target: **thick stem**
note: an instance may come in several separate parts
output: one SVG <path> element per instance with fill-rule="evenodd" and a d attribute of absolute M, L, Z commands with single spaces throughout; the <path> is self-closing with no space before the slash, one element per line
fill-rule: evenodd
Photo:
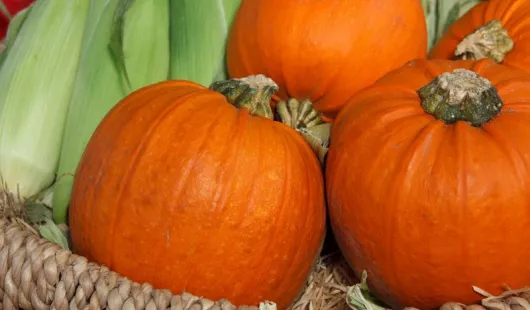
<path fill-rule="evenodd" d="M 309 144 L 319 159 L 320 163 L 324 163 L 327 152 L 329 148 L 330 131 L 331 125 L 330 123 L 325 123 L 322 119 L 319 112 L 315 109 L 311 102 L 307 99 L 301 102 L 293 98 L 286 101 L 279 101 L 276 107 L 276 110 L 281 122 L 289 126 L 299 132 Z"/>
<path fill-rule="evenodd" d="M 467 59 L 476 60 L 484 58 L 490 58 L 499 63 L 503 61 L 505 56 L 513 49 L 514 41 L 511 39 L 507 30 L 503 28 L 501 21 L 497 20 L 492 20 L 476 30 L 461 41 L 457 46 L 455 53 L 455 59 Z"/>
<path fill-rule="evenodd" d="M 459 121 L 465 121 L 474 126 L 481 126 L 495 117 L 500 111 L 503 105 L 502 101 L 493 85 L 486 79 L 472 71 L 464 69 L 456 69 L 452 72 L 446 72 L 436 77 L 433 81 L 419 89 L 418 93 L 421 99 L 421 105 L 425 112 L 434 115 L 437 119 L 449 124 Z"/>
<path fill-rule="evenodd" d="M 276 83 L 272 79 L 260 74 L 241 78 L 236 78 L 223 81 L 214 82 L 209 88 L 224 95 L 230 103 L 239 108 L 244 108 L 248 109 L 251 115 L 264 117 L 274 120 L 274 116 L 270 104 L 272 96 L 279 89 Z M 302 137 L 306 140 L 323 165 L 328 148 L 331 124 L 325 123 L 313 106 L 310 101 L 306 100 L 301 103 L 295 99 L 291 99 L 286 102 L 281 100 L 277 105 L 276 110 L 279 117 L 280 121 L 300 133 Z"/>
<path fill-rule="evenodd" d="M 281 101 L 277 103 L 276 109 L 279 116 L 281 122 L 295 129 L 308 128 L 325 123 L 320 116 L 320 114 L 313 106 L 311 102 L 307 99 L 301 102 L 293 98 L 292 98 L 287 101 Z"/>
<path fill-rule="evenodd" d="M 278 89 L 277 84 L 271 79 L 263 75 L 255 75 L 237 79 L 236 78 L 232 79 L 214 82 L 209 88 L 222 94 L 227 98 L 229 102 L 238 108 L 244 108 L 248 109 L 251 115 L 265 117 L 271 119 L 275 118 L 274 117 L 270 104 L 272 96 Z"/>

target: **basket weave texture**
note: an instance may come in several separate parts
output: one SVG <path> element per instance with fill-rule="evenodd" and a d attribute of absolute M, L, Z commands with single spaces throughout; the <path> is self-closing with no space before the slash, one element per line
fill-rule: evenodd
<path fill-rule="evenodd" d="M 235 306 L 226 299 L 215 301 L 198 297 L 186 292 L 176 296 L 167 290 L 155 289 L 148 283 L 140 284 L 129 280 L 103 266 L 90 262 L 84 257 L 75 254 L 41 237 L 37 230 L 19 217 L 0 215 L 0 310 L 31 309 L 41 310 L 56 309 L 104 309 L 115 310 L 161 309 L 184 310 L 263 310 L 276 309 L 265 301 L 258 306 Z M 341 256 L 333 254 L 322 258 L 310 278 L 306 290 L 289 310 L 303 310 L 307 309 L 324 310 L 343 310 L 350 309 L 345 302 L 347 287 L 354 283 L 355 279 Z"/>
<path fill-rule="evenodd" d="M 254 306 L 244 306 L 236 307 L 226 300 L 213 301 L 188 294 L 174 295 L 166 290 L 156 290 L 151 285 L 135 283 L 102 266 L 90 262 L 86 259 L 40 237 L 36 231 L 22 220 L 14 219 L 0 218 L 0 310 L 29 309 L 125 309 L 129 310 L 144 309 L 202 310 L 259 310 Z"/>
<path fill-rule="evenodd" d="M 270 303 L 264 302 L 258 306 L 235 306 L 226 299 L 214 301 L 184 292 L 177 296 L 166 290 L 154 289 L 149 283 L 140 284 L 129 280 L 103 266 L 90 262 L 85 258 L 43 238 L 33 227 L 19 217 L 13 216 L 6 217 L 0 214 L 0 310 L 31 309 L 41 310 L 56 309 L 84 309 L 135 310 L 144 309 L 153 310 L 160 309 L 183 310 L 274 310 Z M 332 254 L 321 258 L 310 278 L 305 291 L 289 310 L 348 310 L 352 309 L 346 304 L 347 289 L 357 280 L 341 255 Z M 450 302 L 441 306 L 439 310 L 530 310 L 530 287 L 515 290 L 509 289 L 498 297 L 479 290 L 483 298 L 480 305 L 466 305 Z M 405 310 L 418 310 L 413 307 Z"/>

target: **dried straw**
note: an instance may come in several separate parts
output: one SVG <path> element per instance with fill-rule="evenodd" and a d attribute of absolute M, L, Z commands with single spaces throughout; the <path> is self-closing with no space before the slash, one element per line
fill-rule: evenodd
<path fill-rule="evenodd" d="M 340 253 L 336 252 L 325 256 L 321 258 L 315 270 L 310 277 L 308 286 L 305 291 L 299 299 L 290 309 L 293 310 L 328 310 L 332 309 L 341 310 L 348 310 L 350 309 L 346 303 L 346 295 L 348 288 L 358 282 L 350 268 Z"/>

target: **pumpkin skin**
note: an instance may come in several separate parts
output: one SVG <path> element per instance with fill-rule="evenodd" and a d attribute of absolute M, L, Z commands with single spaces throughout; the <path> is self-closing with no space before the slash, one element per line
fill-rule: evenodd
<path fill-rule="evenodd" d="M 496 20 L 500 20 L 503 28 L 507 30 L 509 36 L 513 42 L 513 48 L 508 52 L 500 63 L 515 68 L 530 72 L 530 42 L 527 41 L 530 34 L 530 23 L 526 22 L 527 18 L 530 13 L 530 2 L 525 0 L 490 0 L 481 2 L 471 9 L 459 19 L 453 23 L 440 39 L 433 47 L 429 55 L 429 59 L 453 59 L 456 48 L 461 41 L 477 29 L 491 21 Z"/>
<path fill-rule="evenodd" d="M 251 116 L 245 108 L 240 110 L 229 104 L 223 95 L 191 82 L 181 81 L 167 81 L 143 88 L 128 96 L 106 115 L 89 142 L 76 172 L 69 214 L 72 241 L 76 252 L 137 282 L 148 282 L 159 288 L 171 289 L 175 294 L 184 291 L 215 300 L 226 298 L 235 304 L 256 305 L 265 300 L 275 301 L 280 309 L 285 309 L 303 288 L 312 266 L 318 257 L 325 233 L 325 201 L 321 168 L 314 154 L 300 135 L 286 125 L 260 117 Z"/>
<path fill-rule="evenodd" d="M 327 159 L 326 184 L 330 222 L 339 247 L 357 275 L 366 269 L 370 290 L 395 309 L 411 306 L 421 309 L 438 309 L 444 302 L 453 301 L 471 305 L 483 298 L 472 290 L 473 284 L 495 295 L 504 291 L 502 286 L 523 287 L 530 281 L 530 248 L 527 243 L 530 238 L 530 185 L 529 181 L 530 153 L 530 77 L 521 71 L 497 64 L 491 58 L 478 61 L 420 60 L 414 61 L 388 74 L 370 88 L 351 99 L 338 116 L 331 131 L 331 144 Z M 448 125 L 423 111 L 416 91 L 440 74 L 458 68 L 469 69 L 488 79 L 496 88 L 504 106 L 496 117 L 479 128 L 462 121 Z"/>
<path fill-rule="evenodd" d="M 318 1 L 310 0 L 243 0 L 232 24 L 227 45 L 227 66 L 230 77 L 241 77 L 253 74 L 264 74 L 274 80 L 280 88 L 274 100 L 284 100 L 295 98 L 301 101 L 308 98 L 326 121 L 331 122 L 347 99 L 360 90 L 370 85 L 387 72 L 398 67 L 415 58 L 425 58 L 427 51 L 427 31 L 421 2 L 416 0 L 384 0 L 380 1 L 352 0 Z"/>

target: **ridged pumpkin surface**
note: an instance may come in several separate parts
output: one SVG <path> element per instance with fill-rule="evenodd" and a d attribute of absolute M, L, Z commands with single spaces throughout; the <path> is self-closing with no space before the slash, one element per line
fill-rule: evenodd
<path fill-rule="evenodd" d="M 236 304 L 256 305 L 265 300 L 275 301 L 283 310 L 303 288 L 311 267 L 318 256 L 325 232 L 325 207 L 323 180 L 317 159 L 301 136 L 287 126 L 264 118 L 251 116 L 246 109 L 239 110 L 228 103 L 221 94 L 190 82 L 169 81 L 149 86 L 133 93 L 117 105 L 104 119 L 89 142 L 76 174 L 69 215 L 74 250 L 89 259 L 102 264 L 135 281 L 152 283 L 155 287 L 171 289 L 175 293 L 187 292 L 215 300 L 225 298 Z"/>
<path fill-rule="evenodd" d="M 253 74 L 264 74 L 274 80 L 279 86 L 278 98 L 282 99 L 295 98 L 299 100 L 310 99 L 327 120 L 332 120 L 345 101 L 358 91 L 368 86 L 381 76 L 415 58 L 425 58 L 427 51 L 427 31 L 421 2 L 416 0 L 383 0 L 377 1 L 351 0 L 318 1 L 312 0 L 243 0 L 231 27 L 227 49 L 227 61 L 229 73 L 232 77 L 241 77 Z"/>
<path fill-rule="evenodd" d="M 340 248 L 357 274 L 367 269 L 370 288 L 384 301 L 397 309 L 412 306 L 422 309 L 437 309 L 445 302 L 452 301 L 470 304 L 482 298 L 471 289 L 474 285 L 495 295 L 503 292 L 503 284 L 515 288 L 529 285 L 530 278 L 530 173 L 530 77 L 523 72 L 497 64 L 488 59 L 475 62 L 439 60 L 433 61 L 418 60 L 390 73 L 370 88 L 349 101 L 337 118 L 331 133 L 331 146 L 328 154 L 326 175 L 329 209 L 332 227 Z M 489 80 L 497 90 L 504 105 L 498 115 L 480 127 L 472 126 L 463 121 L 447 124 L 424 111 L 416 91 L 444 72 L 450 72 L 457 68 L 468 69 Z"/>
<path fill-rule="evenodd" d="M 494 20 L 499 20 L 513 42 L 513 46 L 510 50 L 506 52 L 504 58 L 501 63 L 511 67 L 521 69 L 530 73 L 530 42 L 528 39 L 530 36 L 530 1 L 524 0 L 490 0 L 481 2 L 475 6 L 468 12 L 453 24 L 449 27 L 448 31 L 444 34 L 430 52 L 429 58 L 434 59 L 452 59 L 459 43 L 476 30 Z"/>

